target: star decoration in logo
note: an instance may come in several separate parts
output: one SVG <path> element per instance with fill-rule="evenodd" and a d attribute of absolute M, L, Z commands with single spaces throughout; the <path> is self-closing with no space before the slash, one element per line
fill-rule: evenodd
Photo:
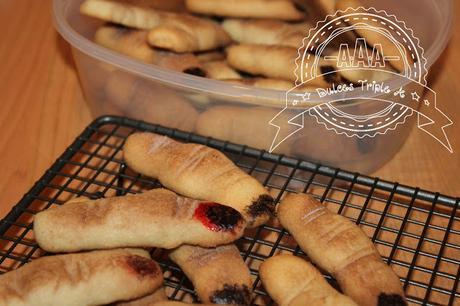
<path fill-rule="evenodd" d="M 412 92 L 412 100 L 419 102 L 420 98 L 420 97 L 417 92 Z"/>
<path fill-rule="evenodd" d="M 303 95 L 303 101 L 311 100 L 310 99 L 311 93 L 309 92 L 305 92 Z"/>
<path fill-rule="evenodd" d="M 430 105 L 430 102 L 426 99 L 425 98 L 424 103 L 427 107 L 428 106 Z"/>

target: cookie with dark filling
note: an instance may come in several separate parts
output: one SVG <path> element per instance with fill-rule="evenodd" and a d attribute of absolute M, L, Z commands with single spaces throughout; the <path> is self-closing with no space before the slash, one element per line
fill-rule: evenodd
<path fill-rule="evenodd" d="M 221 246 L 214 248 L 204 248 L 193 246 L 184 245 L 175 250 L 170 253 L 170 257 L 182 270 L 191 281 L 200 300 L 204 303 L 240 305 L 250 305 L 252 290 L 252 283 L 249 270 L 242 258 L 239 251 L 235 245 L 231 244 L 225 246 Z"/>
<path fill-rule="evenodd" d="M 114 249 L 88 252 L 40 257 L 17 269 L 0 275 L 0 305 L 11 305 L 20 306 L 79 305 L 83 306 L 96 305 L 105 305 L 120 301 L 136 299 L 152 293 L 163 284 L 163 274 L 159 265 L 152 259 L 147 251 L 140 249 Z"/>
<path fill-rule="evenodd" d="M 191 143 L 181 143 L 167 137 L 151 133 L 137 133 L 129 136 L 123 148 L 124 158 L 129 167 L 138 172 L 157 179 L 166 187 L 188 197 L 219 203 L 231 207 L 241 213 L 248 223 L 248 227 L 258 226 L 268 221 L 270 215 L 268 207 L 274 201 L 261 183 L 238 167 L 220 151 L 203 145 Z"/>
<path fill-rule="evenodd" d="M 232 231 L 237 228 L 242 221 L 242 217 L 240 213 L 234 209 L 230 207 L 211 202 L 201 202 L 196 208 L 194 213 L 194 217 L 199 220 L 209 229 L 216 232 L 221 231 Z"/>
<path fill-rule="evenodd" d="M 257 218 L 264 215 L 268 214 L 273 215 L 274 213 L 274 200 L 272 196 L 267 194 L 266 194 L 259 196 L 248 208 L 247 213 L 254 218 Z"/>
<path fill-rule="evenodd" d="M 251 297 L 251 292 L 249 288 L 245 285 L 241 286 L 237 285 L 231 285 L 225 284 L 223 289 L 215 291 L 210 297 L 211 302 L 215 304 L 223 304 L 246 305 L 250 305 Z"/>
<path fill-rule="evenodd" d="M 377 306 L 407 306 L 407 302 L 405 300 L 401 295 L 395 294 L 389 294 L 381 293 L 378 298 L 378 302 Z"/>
<path fill-rule="evenodd" d="M 307 255 L 311 261 L 335 278 L 344 294 L 350 297 L 360 306 L 398 306 L 405 305 L 404 292 L 399 278 L 393 270 L 383 260 L 372 242 L 358 226 L 346 218 L 330 211 L 317 200 L 307 194 L 289 194 L 281 202 L 277 208 L 277 217 L 284 228 L 289 231 L 301 248 Z"/>
<path fill-rule="evenodd" d="M 103 249 L 122 247 L 156 247 L 170 249 L 175 248 L 183 244 L 197 245 L 205 247 L 213 247 L 233 242 L 242 236 L 246 223 L 241 214 L 233 208 L 215 203 L 201 201 L 179 196 L 173 192 L 165 189 L 155 189 L 150 191 L 139 194 L 93 200 L 72 201 L 61 206 L 51 208 L 37 214 L 34 220 L 34 232 L 36 240 L 42 249 L 51 252 L 75 252 L 84 250 Z M 139 269 L 145 270 L 139 263 Z"/>

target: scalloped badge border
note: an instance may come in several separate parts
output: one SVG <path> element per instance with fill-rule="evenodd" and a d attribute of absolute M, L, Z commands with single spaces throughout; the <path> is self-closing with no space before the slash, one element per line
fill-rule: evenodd
<path fill-rule="evenodd" d="M 295 83 L 296 87 L 286 92 L 286 107 L 268 123 L 278 129 L 269 151 L 271 152 L 285 140 L 303 128 L 304 120 L 302 116 L 301 124 L 295 122 L 299 116 L 307 112 L 328 130 L 332 130 L 339 135 L 343 134 L 349 137 L 357 137 L 361 139 L 365 137 L 373 137 L 384 134 L 390 130 L 396 130 L 397 127 L 405 123 L 409 117 L 416 113 L 419 115 L 418 120 L 418 127 L 428 133 L 446 148 L 449 152 L 454 153 L 446 133 L 444 129 L 454 123 L 437 107 L 435 99 L 434 103 L 435 109 L 444 117 L 442 121 L 448 122 L 441 129 L 445 139 L 441 140 L 427 129 L 426 127 L 436 122 L 429 117 L 408 106 L 401 104 L 401 113 L 406 115 L 398 117 L 398 120 L 391 120 L 371 132 L 358 129 L 344 129 L 343 127 L 328 120 L 322 115 L 321 104 L 307 109 L 300 114 L 290 119 L 287 123 L 297 126 L 297 130 L 291 133 L 279 142 L 277 142 L 281 127 L 274 122 L 280 114 L 288 108 L 289 102 L 289 93 L 308 80 L 304 81 L 303 76 L 303 69 L 305 56 L 307 52 L 306 48 L 311 46 L 313 39 L 324 26 L 337 20 L 345 19 L 351 16 L 368 14 L 375 17 L 371 20 L 375 22 L 379 19 L 387 20 L 390 24 L 389 28 L 400 36 L 399 32 L 403 32 L 404 36 L 408 38 L 409 42 L 403 39 L 404 43 L 411 44 L 415 48 L 407 48 L 411 51 L 416 48 L 417 61 L 414 64 L 415 69 L 420 72 L 418 78 L 409 77 L 403 74 L 402 76 L 425 87 L 427 84 L 427 61 L 424 54 L 424 49 L 420 46 L 420 41 L 414 34 L 413 30 L 407 26 L 405 22 L 400 20 L 393 14 L 389 14 L 383 10 L 378 10 L 373 7 L 367 8 L 362 6 L 355 8 L 349 8 L 346 10 L 338 10 L 334 15 L 328 15 L 321 21 L 317 22 L 316 27 L 309 30 L 308 36 L 304 38 L 301 45 L 297 51 L 297 56 L 295 60 L 295 68 L 294 72 L 296 79 Z M 421 117 L 425 119 L 429 123 L 421 123 Z M 392 101 L 386 101 L 392 105 L 399 104 Z M 335 108 L 331 103 L 327 103 L 329 108 Z M 352 121 L 354 115 L 349 114 L 347 114 Z M 387 22 L 379 22 L 384 26 Z M 436 99 L 436 93 L 429 89 L 433 93 Z M 318 39 L 312 44 L 316 45 Z M 333 26 L 326 29 L 330 30 Z M 372 115 L 368 115 L 370 119 Z M 416 68 L 418 63 L 419 68 Z"/>
<path fill-rule="evenodd" d="M 345 11 L 339 10 L 333 15 L 328 15 L 324 20 L 317 22 L 316 27 L 310 30 L 307 37 L 302 40 L 302 44 L 297 51 L 298 55 L 295 60 L 295 66 L 296 86 L 305 82 L 303 70 L 306 55 L 309 60 L 309 54 L 307 49 L 312 45 L 316 45 L 318 38 L 313 43 L 313 39 L 318 36 L 322 36 L 319 32 L 330 23 L 334 24 L 325 30 L 332 33 L 331 29 L 336 30 L 338 25 L 335 21 L 344 20 L 344 24 L 349 28 L 349 31 L 353 30 L 353 26 L 347 25 L 346 18 L 357 18 L 356 15 L 368 16 L 366 21 L 372 18 L 376 22 L 389 28 L 394 32 L 397 32 L 399 27 L 403 33 L 409 40 L 406 44 L 415 46 L 417 49 L 412 51 L 417 59 L 419 75 L 404 76 L 414 81 L 418 81 L 424 85 L 428 84 L 426 79 L 428 72 L 426 65 L 427 61 L 424 55 L 424 50 L 421 46 L 418 38 L 414 37 L 413 31 L 407 27 L 406 23 L 397 19 L 395 15 L 390 15 L 382 10 L 379 11 L 372 7 L 366 8 L 361 6 L 356 8 L 349 8 Z M 396 130 L 397 126 L 404 124 L 414 113 L 409 107 L 403 105 L 404 111 L 400 112 L 406 115 L 398 117 L 397 111 L 388 115 L 393 119 L 380 124 L 378 129 L 371 131 L 359 127 L 367 125 L 353 124 L 356 128 L 344 128 L 344 122 L 335 120 L 335 122 L 331 121 L 334 117 L 327 116 L 328 113 L 323 112 L 320 105 L 312 108 L 308 111 L 311 116 L 315 117 L 317 122 L 323 125 L 328 130 L 334 131 L 341 136 L 343 134 L 349 137 L 357 137 L 361 139 L 367 137 L 373 138 L 377 135 L 383 135 L 390 131 Z M 373 119 L 373 115 L 368 115 L 368 119 Z M 335 107 L 331 104 L 329 104 L 330 109 Z M 349 120 L 354 116 L 349 114 Z M 397 26 L 398 28 L 394 28 L 391 24 Z M 380 18 L 380 23 L 376 20 Z"/>
<path fill-rule="evenodd" d="M 412 29 L 408 27 L 404 21 L 399 21 L 395 14 L 389 14 L 384 10 L 378 10 L 373 7 L 366 8 L 362 6 L 355 8 L 350 7 L 346 10 L 338 10 L 333 14 L 329 14 L 322 20 L 317 22 L 316 26 L 310 29 L 308 34 L 302 41 L 302 45 L 298 48 L 297 53 L 298 54 L 295 60 L 295 67 L 294 74 L 296 78 L 295 82 L 296 86 L 299 82 L 299 78 L 298 71 L 300 69 L 299 60 L 302 65 L 302 56 L 303 52 L 302 51 L 310 41 L 310 37 L 314 36 L 318 31 L 319 28 L 329 20 L 336 17 L 340 14 L 341 15 L 348 15 L 352 13 L 362 13 L 359 11 L 371 12 L 375 15 L 384 14 L 388 19 L 392 19 L 398 23 L 402 24 L 404 28 L 405 34 L 413 39 L 411 42 L 416 45 L 420 53 L 421 58 L 423 62 L 422 68 L 424 72 L 423 74 L 423 84 L 427 84 L 427 78 L 428 70 L 426 66 L 427 65 L 427 61 L 424 54 L 424 48 L 420 44 L 420 40 L 415 35 Z M 379 18 L 383 18 L 380 15 Z"/>

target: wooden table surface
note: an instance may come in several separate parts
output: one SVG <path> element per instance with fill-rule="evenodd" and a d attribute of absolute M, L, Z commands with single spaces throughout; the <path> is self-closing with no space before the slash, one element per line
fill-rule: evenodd
<path fill-rule="evenodd" d="M 29 0 L 0 0 L 0 27 L 2 31 L 0 38 L 0 101 L 2 108 L 0 112 L 0 162 L 2 166 L 0 180 L 0 218 L 4 215 L 23 195 L 92 119 L 82 94 L 68 44 L 59 37 L 52 25 L 50 0 L 33 1 Z M 374 174 L 382 178 L 460 197 L 460 113 L 457 100 L 460 95 L 460 24 L 456 22 L 451 43 L 437 64 L 437 68 L 431 71 L 431 85 L 437 92 L 441 107 L 454 120 L 454 126 L 449 129 L 452 145 L 456 151 L 451 154 L 418 129 L 414 129 L 406 144 L 395 158 Z M 460 6 L 457 5 L 455 17 L 460 14 Z"/>

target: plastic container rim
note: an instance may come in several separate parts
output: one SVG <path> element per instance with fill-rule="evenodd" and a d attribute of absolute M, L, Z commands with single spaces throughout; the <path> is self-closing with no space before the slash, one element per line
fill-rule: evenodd
<path fill-rule="evenodd" d="M 252 86 L 230 84 L 226 82 L 194 76 L 147 64 L 141 62 L 124 55 L 100 46 L 76 32 L 68 22 L 66 17 L 70 0 L 53 0 L 53 19 L 55 27 L 62 37 L 75 48 L 87 55 L 106 63 L 117 67 L 134 74 L 163 83 L 215 95 L 224 96 L 235 98 L 241 98 L 256 97 L 269 100 L 278 100 L 283 97 L 283 104 L 286 91 L 280 90 L 256 88 Z M 426 68 L 428 69 L 434 64 L 446 47 L 451 36 L 453 19 L 453 4 L 451 0 L 446 0 L 447 7 L 444 13 L 446 13 L 440 34 L 427 50 L 426 49 L 424 55 L 427 60 Z M 407 85 L 409 81 L 397 83 L 397 79 L 389 82 L 393 88 Z M 443 16 L 438 0 L 433 2 L 437 9 L 437 13 Z M 346 95 L 342 96 L 346 99 L 353 99 L 352 95 Z M 316 104 L 313 99 L 310 104 Z M 370 98 L 378 95 L 369 95 Z"/>

